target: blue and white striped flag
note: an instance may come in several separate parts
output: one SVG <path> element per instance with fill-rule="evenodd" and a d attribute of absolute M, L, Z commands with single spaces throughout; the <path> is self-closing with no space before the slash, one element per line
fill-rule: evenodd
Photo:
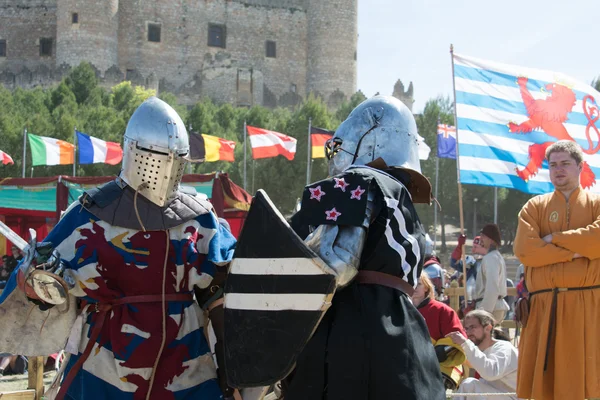
<path fill-rule="evenodd" d="M 547 163 L 544 159 L 546 147 L 560 139 L 574 140 L 581 146 L 584 153 L 584 163 L 581 179 L 582 186 L 600 194 L 600 185 L 596 183 L 600 176 L 600 158 L 597 154 L 600 149 L 599 109 L 595 99 L 600 99 L 600 93 L 587 84 L 560 73 L 497 63 L 454 54 L 454 67 L 456 94 L 460 176 L 461 183 L 513 188 L 528 193 L 546 193 L 554 190 L 550 181 Z"/>

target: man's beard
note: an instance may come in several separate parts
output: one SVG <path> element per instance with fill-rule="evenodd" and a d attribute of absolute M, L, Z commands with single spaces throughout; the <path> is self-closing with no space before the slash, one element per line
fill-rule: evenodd
<path fill-rule="evenodd" d="M 476 346 L 478 346 L 483 342 L 484 338 L 483 337 L 481 338 L 473 338 L 472 341 Z"/>

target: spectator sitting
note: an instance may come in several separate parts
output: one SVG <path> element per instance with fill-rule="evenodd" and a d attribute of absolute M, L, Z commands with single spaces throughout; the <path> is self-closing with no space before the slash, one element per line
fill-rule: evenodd
<path fill-rule="evenodd" d="M 435 289 L 433 284 L 427 275 L 422 273 L 418 282 L 417 287 L 412 297 L 412 302 L 424 318 L 427 325 L 430 336 L 434 345 L 444 380 L 445 385 L 447 389 L 455 389 L 458 385 L 463 376 L 463 370 L 462 365 L 466 359 L 463 350 L 458 346 L 454 346 L 453 343 L 446 338 L 447 334 L 455 331 L 460 332 L 464 335 L 463 329 L 457 314 L 451 307 L 439 301 L 435 300 Z"/>
<path fill-rule="evenodd" d="M 13 245 L 12 245 L 11 249 L 13 258 L 18 262 L 23 259 L 23 255 L 21 251 L 17 246 Z"/>
<path fill-rule="evenodd" d="M 7 375 L 24 374 L 27 370 L 28 365 L 28 361 L 26 357 L 22 356 L 14 355 L 10 355 L 8 356 L 0 357 L 0 376 Z"/>
<path fill-rule="evenodd" d="M 480 378 L 468 378 L 463 381 L 458 389 L 457 393 L 515 393 L 516 385 L 518 358 L 518 350 L 508 341 L 502 339 L 498 340 L 493 336 L 495 322 L 492 314 L 482 309 L 469 312 L 465 318 L 464 324 L 468 339 L 459 332 L 452 332 L 448 334 L 452 341 L 462 347 L 466 354 L 467 360 L 472 367 L 476 370 Z M 494 400 L 517 400 L 516 396 L 507 395 L 505 396 L 494 396 Z M 484 396 L 456 397 L 462 400 L 484 400 Z"/>
<path fill-rule="evenodd" d="M 4 268 L 8 271 L 9 275 L 10 275 L 17 265 L 18 263 L 12 255 L 3 255 L 2 258 Z"/>

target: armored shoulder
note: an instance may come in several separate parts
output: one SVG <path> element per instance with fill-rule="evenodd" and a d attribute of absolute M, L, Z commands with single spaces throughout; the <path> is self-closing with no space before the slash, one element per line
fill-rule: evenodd
<path fill-rule="evenodd" d="M 302 199 L 301 217 L 304 223 L 314 226 L 328 225 L 363 226 L 370 192 L 375 189 L 373 185 L 373 178 L 355 171 L 348 171 L 342 174 L 317 182 L 306 187 Z"/>

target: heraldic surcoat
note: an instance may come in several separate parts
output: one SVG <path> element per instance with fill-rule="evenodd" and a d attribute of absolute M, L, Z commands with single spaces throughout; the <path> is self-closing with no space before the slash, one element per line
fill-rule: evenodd
<path fill-rule="evenodd" d="M 315 399 L 342 400 L 387 399 L 444 400 L 445 395 L 438 363 L 429 336 L 426 324 L 406 293 L 393 288 L 374 284 L 362 284 L 355 279 L 346 286 L 337 290 L 329 309 L 299 358 L 296 369 L 284 384 L 286 400 Z M 368 167 L 358 166 L 347 169 L 344 173 L 308 186 L 304 192 L 301 210 L 292 218 L 292 225 L 301 236 L 307 236 L 306 226 L 315 227 L 321 225 L 364 226 L 367 207 L 373 207 L 360 260 L 358 271 L 375 271 L 401 278 L 414 289 L 422 270 L 425 240 L 425 234 L 407 189 L 395 176 L 403 176 L 399 169 L 391 169 L 384 172 Z"/>
<path fill-rule="evenodd" d="M 70 208 L 45 240 L 54 244 L 76 281 L 71 293 L 79 298 L 82 312 L 76 321 L 67 345 L 67 350 L 73 353 L 65 372 L 66 377 L 86 348 L 96 326 L 101 323 L 101 329 L 92 350 L 68 388 L 67 399 L 145 399 L 152 380 L 151 399 L 181 399 L 186 398 L 219 399 L 223 397 L 216 378 L 216 370 L 208 343 L 203 332 L 205 321 L 204 315 L 192 296 L 194 284 L 203 289 L 210 285 L 218 265 L 223 265 L 231 260 L 235 243 L 233 236 L 219 224 L 213 213 L 207 212 L 169 229 L 145 231 L 114 226 L 98 218 L 80 204 Z M 119 298 L 143 296 L 161 299 L 164 291 L 166 298 L 164 309 L 162 301 L 124 303 L 111 307 L 103 321 L 97 305 L 115 303 Z"/>

